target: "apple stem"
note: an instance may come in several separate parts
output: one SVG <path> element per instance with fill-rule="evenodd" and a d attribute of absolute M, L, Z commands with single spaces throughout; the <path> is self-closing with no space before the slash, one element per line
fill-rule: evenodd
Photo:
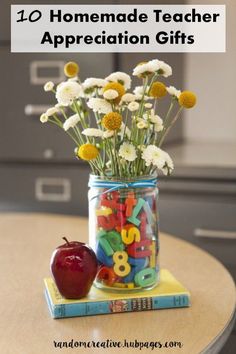
<path fill-rule="evenodd" d="M 64 239 L 69 246 L 70 244 L 66 237 L 62 237 L 62 239 Z"/>

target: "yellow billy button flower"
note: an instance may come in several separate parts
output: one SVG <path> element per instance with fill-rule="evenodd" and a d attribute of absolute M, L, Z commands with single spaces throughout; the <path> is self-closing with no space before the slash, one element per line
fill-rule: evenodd
<path fill-rule="evenodd" d="M 196 96 L 193 92 L 189 91 L 183 91 L 180 95 L 178 99 L 179 105 L 185 108 L 191 108 L 195 106 L 197 100 Z"/>
<path fill-rule="evenodd" d="M 149 92 L 149 96 L 156 98 L 160 98 L 164 97 L 167 93 L 166 85 L 161 82 L 157 81 L 153 83 L 151 87 Z"/>
<path fill-rule="evenodd" d="M 99 152 L 96 146 L 95 146 L 91 144 L 84 144 L 80 146 L 77 152 L 78 157 L 79 157 L 84 160 L 89 161 L 94 159 L 98 156 Z"/>
<path fill-rule="evenodd" d="M 71 78 L 76 76 L 79 72 L 79 67 L 77 63 L 73 62 L 69 62 L 65 64 L 64 68 L 64 72 L 67 77 Z"/>
<path fill-rule="evenodd" d="M 107 129 L 108 130 L 112 131 L 116 130 L 120 128 L 122 123 L 122 117 L 119 113 L 113 112 L 111 112 L 107 114 L 102 118 L 102 123 L 103 127 Z"/>
<path fill-rule="evenodd" d="M 117 82 L 109 82 L 108 85 L 107 83 L 103 89 L 103 93 L 104 92 L 108 90 L 113 90 L 117 91 L 118 95 L 114 100 L 114 101 L 117 105 L 120 101 L 122 97 L 125 93 L 125 89 L 123 85 Z"/>

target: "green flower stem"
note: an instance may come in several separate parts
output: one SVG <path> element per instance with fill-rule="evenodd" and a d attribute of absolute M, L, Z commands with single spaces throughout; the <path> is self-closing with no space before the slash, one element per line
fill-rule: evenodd
<path fill-rule="evenodd" d="M 57 122 L 57 125 L 61 128 L 63 129 L 63 124 L 59 118 L 58 118 L 56 114 L 54 114 L 53 117 L 55 122 Z M 51 119 L 48 120 L 51 122 Z"/>
<path fill-rule="evenodd" d="M 168 128 L 170 116 L 175 103 L 174 99 L 173 101 L 172 99 L 168 110 L 164 120 L 164 127 L 162 131 L 160 133 L 159 138 L 156 143 L 156 145 L 160 147 L 160 141 L 164 142 L 163 141 L 163 136 L 165 136 L 165 133 Z"/>
<path fill-rule="evenodd" d="M 89 164 L 93 174 L 96 174 L 95 170 L 92 164 L 90 164 L 92 163 L 88 161 Z"/>
<path fill-rule="evenodd" d="M 81 114 L 81 112 L 80 107 L 79 107 L 77 102 L 75 101 L 74 100 L 73 104 L 75 108 L 76 113 L 78 114 L 80 118 L 81 124 L 83 128 L 84 129 L 88 128 L 88 127 L 85 121 L 84 122 L 84 118 Z"/>
<path fill-rule="evenodd" d="M 152 85 L 154 81 L 159 75 L 156 73 L 155 73 L 152 78 L 150 83 L 148 93 L 147 94 L 149 95 L 151 88 Z"/>
<path fill-rule="evenodd" d="M 97 165 L 96 166 L 96 162 L 95 164 L 92 160 L 89 161 L 90 163 L 95 169 L 94 173 L 97 174 L 99 173 L 97 171 L 101 172 L 100 173 L 103 171 L 100 171 Z"/>
<path fill-rule="evenodd" d="M 113 154 L 112 149 L 112 145 L 108 137 L 107 141 L 108 147 L 110 151 L 110 155 L 109 158 L 111 161 L 112 173 L 113 175 L 116 174 L 116 165 Z"/>
<path fill-rule="evenodd" d="M 64 110 L 65 109 L 61 107 L 59 108 L 65 120 L 69 119 L 68 118 Z"/>
<path fill-rule="evenodd" d="M 149 82 L 148 76 L 146 76 L 144 81 L 143 90 L 143 94 L 140 102 L 140 106 L 138 115 L 141 116 L 142 116 L 143 113 L 144 99 L 146 93 L 146 89 L 148 85 L 148 80 Z"/>
<path fill-rule="evenodd" d="M 73 129 L 75 133 L 76 134 L 77 134 L 80 141 L 80 144 L 83 145 L 85 143 L 82 135 L 78 127 L 76 125 Z"/>
<path fill-rule="evenodd" d="M 156 109 L 158 100 L 156 99 L 158 98 L 155 98 L 153 107 L 154 113 L 155 114 Z"/>
<path fill-rule="evenodd" d="M 100 170 L 101 168 L 102 174 L 104 174 L 103 165 L 103 161 L 101 157 L 100 152 L 97 158 L 97 165 L 98 163 Z"/>
<path fill-rule="evenodd" d="M 128 114 L 129 112 L 127 107 L 126 109 L 125 124 L 124 130 L 122 138 L 122 143 L 124 141 L 126 129 L 128 120 Z"/>
<path fill-rule="evenodd" d="M 75 143 L 77 147 L 79 144 L 79 142 L 75 139 L 77 138 L 73 136 L 70 132 L 66 131 L 66 132 L 71 138 Z M 58 122 L 51 119 L 48 119 L 49 122 L 54 124 L 60 127 L 61 129 L 62 127 L 62 125 L 58 123 Z"/>
<path fill-rule="evenodd" d="M 118 155 L 116 150 L 117 140 L 117 131 L 115 131 L 114 138 L 114 153 L 115 161 L 117 169 L 118 176 L 122 175 L 120 173 L 120 167 Z"/>
<path fill-rule="evenodd" d="M 159 143 L 159 147 L 161 147 L 162 144 L 167 135 L 172 127 L 176 122 L 178 118 L 179 117 L 181 112 L 183 108 L 184 107 L 180 107 L 176 115 L 168 126 L 165 131 L 161 138 Z"/>

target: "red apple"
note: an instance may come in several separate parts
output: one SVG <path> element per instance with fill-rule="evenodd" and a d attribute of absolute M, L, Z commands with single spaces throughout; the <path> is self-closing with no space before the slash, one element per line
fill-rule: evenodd
<path fill-rule="evenodd" d="M 89 246 L 84 243 L 74 241 L 70 242 L 64 237 L 62 238 L 67 242 L 59 247 L 52 254 L 50 265 L 52 274 L 59 291 L 65 298 L 72 299 L 78 299 L 87 295 L 91 287 L 96 275 L 98 265 L 95 253 Z"/>

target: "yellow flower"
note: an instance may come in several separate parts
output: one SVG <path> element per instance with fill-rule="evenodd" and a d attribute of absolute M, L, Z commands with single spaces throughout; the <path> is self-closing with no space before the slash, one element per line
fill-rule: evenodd
<path fill-rule="evenodd" d="M 119 129 L 121 126 L 122 121 L 122 117 L 119 113 L 113 112 L 111 112 L 107 114 L 102 118 L 102 123 L 103 127 L 107 129 L 107 130 L 111 130 L 113 131 Z"/>
<path fill-rule="evenodd" d="M 87 161 L 95 159 L 98 156 L 99 152 L 96 146 L 95 146 L 91 144 L 87 143 L 80 146 L 77 153 L 80 158 Z"/>
<path fill-rule="evenodd" d="M 104 92 L 108 90 L 113 90 L 117 91 L 118 95 L 113 101 L 117 104 L 120 102 L 121 98 L 125 93 L 125 89 L 123 85 L 117 82 L 109 82 L 108 85 L 107 83 L 103 89 L 103 93 Z"/>
<path fill-rule="evenodd" d="M 65 64 L 64 68 L 64 72 L 67 77 L 71 78 L 76 76 L 79 72 L 79 67 L 77 63 L 73 62 L 69 62 Z"/>
<path fill-rule="evenodd" d="M 178 99 L 179 105 L 185 108 L 191 108 L 195 105 L 197 100 L 196 96 L 193 92 L 189 91 L 183 91 L 180 95 Z"/>
<path fill-rule="evenodd" d="M 153 83 L 150 89 L 149 94 L 151 97 L 160 98 L 164 97 L 167 93 L 166 85 L 161 82 L 156 81 L 156 82 Z"/>

